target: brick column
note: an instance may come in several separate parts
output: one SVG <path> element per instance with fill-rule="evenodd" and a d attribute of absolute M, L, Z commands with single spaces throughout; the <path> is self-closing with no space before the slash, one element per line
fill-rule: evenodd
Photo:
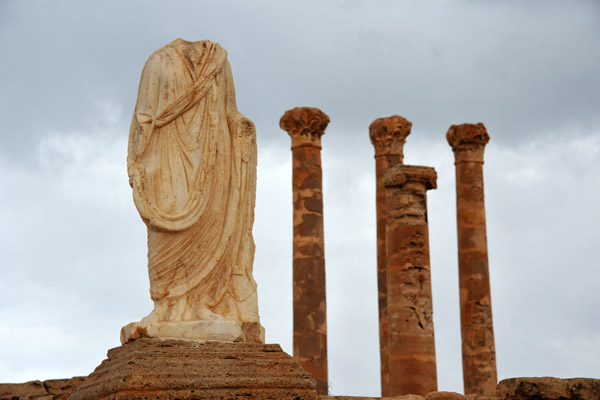
<path fill-rule="evenodd" d="M 293 306 L 294 318 L 293 351 L 294 357 L 300 364 L 317 382 L 317 392 L 325 396 L 328 392 L 327 341 L 325 264 L 324 256 L 322 174 L 320 153 L 321 147 L 320 140 L 329 122 L 329 117 L 317 108 L 299 107 L 285 112 L 280 121 L 280 127 L 292 137 L 293 175 L 292 179 L 293 193 Z"/>
<path fill-rule="evenodd" d="M 387 170 L 383 179 L 386 190 L 387 218 L 386 234 L 387 262 L 387 307 L 389 326 L 389 352 L 390 396 L 396 396 L 410 394 L 424 395 L 429 392 L 437 390 L 437 380 L 432 301 L 426 191 L 430 189 L 435 189 L 437 176 L 434 168 L 418 166 L 398 165 Z"/>
<path fill-rule="evenodd" d="M 380 350 L 381 380 L 381 396 L 386 397 L 390 395 L 389 388 L 388 345 L 387 293 L 386 266 L 386 242 L 385 238 L 386 224 L 386 206 L 385 189 L 383 185 L 383 175 L 387 169 L 403 162 L 403 148 L 406 138 L 410 134 L 412 123 L 402 117 L 395 115 L 387 118 L 379 118 L 372 122 L 369 128 L 370 139 L 375 149 L 376 179 L 377 250 L 377 271 L 378 293 Z"/>
<path fill-rule="evenodd" d="M 459 274 L 461 317 L 463 373 L 465 394 L 477 394 L 494 397 L 497 382 L 496 362 L 492 315 L 487 247 L 483 179 L 484 147 L 490 139 L 483 123 L 474 124 L 452 125 L 447 133 L 447 139 L 455 154 L 456 178 Z"/>

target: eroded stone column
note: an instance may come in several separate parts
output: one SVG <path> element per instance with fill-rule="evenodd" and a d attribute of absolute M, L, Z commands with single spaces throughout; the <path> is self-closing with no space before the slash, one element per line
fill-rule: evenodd
<path fill-rule="evenodd" d="M 447 133 L 447 139 L 455 154 L 456 178 L 459 276 L 461 316 L 463 370 L 465 394 L 478 394 L 492 397 L 496 391 L 497 377 L 488 263 L 483 178 L 484 147 L 490 139 L 483 123 L 474 124 L 452 125 Z"/>
<path fill-rule="evenodd" d="M 387 303 L 389 342 L 388 356 L 390 380 L 390 396 L 396 396 L 410 394 L 424 395 L 432 391 L 437 391 L 437 381 L 430 265 L 427 211 L 427 190 L 436 188 L 437 175 L 434 168 L 419 166 L 398 165 L 387 170 L 384 177 L 384 185 L 386 189 L 387 218 L 386 233 L 387 283 Z"/>
<path fill-rule="evenodd" d="M 294 320 L 293 349 L 294 357 L 300 364 L 317 382 L 317 393 L 326 395 L 328 391 L 326 302 L 323 220 L 322 173 L 320 152 L 321 148 L 320 140 L 329 122 L 329 117 L 317 108 L 299 107 L 286 111 L 280 121 L 280 127 L 292 137 L 293 175 L 292 179 L 293 191 L 293 304 Z"/>
<path fill-rule="evenodd" d="M 379 118 L 372 122 L 369 128 L 370 139 L 375 149 L 376 179 L 376 203 L 377 225 L 377 271 L 379 318 L 381 380 L 382 396 L 389 397 L 388 338 L 387 299 L 386 260 L 386 200 L 385 189 L 383 185 L 383 176 L 385 171 L 392 166 L 403 163 L 403 147 L 412 127 L 412 123 L 400 116 L 395 115 L 387 118 Z"/>

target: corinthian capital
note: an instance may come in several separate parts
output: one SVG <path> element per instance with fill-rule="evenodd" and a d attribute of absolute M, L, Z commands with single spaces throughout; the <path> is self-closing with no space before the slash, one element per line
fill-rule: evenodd
<path fill-rule="evenodd" d="M 448 131 L 446 137 L 455 154 L 455 164 L 466 162 L 472 162 L 483 163 L 484 149 L 490 138 L 483 123 L 471 124 L 452 125 Z"/>
<path fill-rule="evenodd" d="M 401 116 L 395 115 L 387 118 L 379 118 L 373 121 L 369 128 L 370 139 L 375 149 L 375 156 L 394 154 L 399 155 L 403 160 L 403 147 L 406 141 L 406 137 L 410 134 L 412 123 Z"/>
<path fill-rule="evenodd" d="M 312 146 L 321 148 L 320 139 L 330 121 L 329 117 L 318 108 L 302 107 L 297 107 L 290 110 L 286 111 L 280 120 L 280 128 L 288 132 L 292 139 L 292 148 L 306 146 Z"/>

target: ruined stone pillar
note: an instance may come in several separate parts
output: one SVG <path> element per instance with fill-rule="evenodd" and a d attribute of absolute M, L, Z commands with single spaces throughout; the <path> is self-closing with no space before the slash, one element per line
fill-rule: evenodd
<path fill-rule="evenodd" d="M 434 168 L 419 166 L 398 165 L 387 170 L 383 179 L 386 190 L 387 218 L 386 235 L 387 280 L 387 304 L 389 340 L 388 356 L 390 380 L 390 396 L 396 396 L 410 394 L 424 395 L 429 392 L 437 390 L 437 380 L 432 301 L 426 191 L 430 189 L 435 189 L 437 176 Z"/>
<path fill-rule="evenodd" d="M 322 174 L 320 153 L 321 147 L 320 140 L 329 122 L 329 117 L 317 108 L 299 107 L 285 112 L 280 121 L 280 127 L 292 137 L 293 175 L 292 179 L 293 193 L 293 311 L 294 315 L 293 356 L 308 373 L 317 381 L 317 392 L 324 395 L 328 393 L 327 340 L 325 263 L 324 256 Z"/>
<path fill-rule="evenodd" d="M 483 179 L 484 147 L 490 139 L 483 123 L 474 124 L 452 125 L 447 133 L 447 139 L 455 154 L 456 178 L 459 276 L 461 316 L 463 370 L 465 394 L 478 394 L 488 396 L 494 396 L 497 382 L 496 362 L 492 315 L 487 247 Z"/>
<path fill-rule="evenodd" d="M 381 395 L 385 397 L 389 396 L 388 338 L 387 299 L 386 258 L 386 200 L 385 189 L 383 185 L 383 175 L 387 169 L 403 162 L 403 147 L 411 129 L 412 123 L 402 117 L 396 115 L 386 118 L 379 118 L 372 122 L 369 128 L 370 139 L 375 149 L 376 179 L 377 250 L 377 272 L 378 294 L 380 347 L 381 383 Z"/>

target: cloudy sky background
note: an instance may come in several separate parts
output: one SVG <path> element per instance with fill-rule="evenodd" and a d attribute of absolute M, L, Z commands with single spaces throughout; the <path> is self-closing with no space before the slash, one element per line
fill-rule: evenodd
<path fill-rule="evenodd" d="M 0 317 L 0 383 L 88 375 L 119 342 L 120 326 L 139 319 L 152 310 L 148 290 L 145 228 L 133 204 L 126 174 L 126 144 L 142 66 L 153 51 L 178 37 L 188 40 L 210 39 L 227 48 L 235 80 L 239 110 L 257 124 L 259 160 L 255 233 L 256 253 L 254 269 L 259 288 L 259 306 L 268 341 L 292 353 L 292 218 L 290 138 L 277 125 L 283 112 L 295 106 L 320 107 L 332 120 L 322 140 L 329 339 L 329 373 L 333 395 L 380 395 L 377 315 L 374 155 L 367 128 L 374 119 L 399 113 L 414 123 L 405 150 L 405 163 L 436 167 L 439 189 L 429 192 L 430 239 L 439 389 L 462 392 L 453 155 L 444 137 L 451 123 L 484 122 L 491 137 L 484 166 L 490 267 L 499 379 L 519 376 L 600 377 L 600 185 L 600 7 L 593 1 L 478 2 L 474 1 L 237 1 L 217 2 L 93 1 L 0 1 Z"/>

